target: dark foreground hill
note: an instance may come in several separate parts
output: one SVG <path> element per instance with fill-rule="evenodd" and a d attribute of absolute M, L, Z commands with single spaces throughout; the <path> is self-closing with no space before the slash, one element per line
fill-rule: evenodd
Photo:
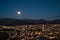
<path fill-rule="evenodd" d="M 47 20 L 41 19 L 37 20 L 27 19 L 19 19 L 7 18 L 0 18 L 0 25 L 24 25 L 28 24 L 26 25 L 37 24 L 48 24 L 46 23 L 51 24 L 60 24 L 60 19 L 51 20 Z"/>

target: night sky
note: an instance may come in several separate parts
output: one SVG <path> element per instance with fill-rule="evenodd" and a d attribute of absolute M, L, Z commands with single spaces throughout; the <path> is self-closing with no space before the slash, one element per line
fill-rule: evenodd
<path fill-rule="evenodd" d="M 49 17 L 60 16 L 60 0 L 0 0 L 0 18 L 15 18 L 22 19 L 26 18 L 31 19 L 44 19 Z M 17 11 L 21 11 L 21 15 L 19 15 L 18 16 Z"/>

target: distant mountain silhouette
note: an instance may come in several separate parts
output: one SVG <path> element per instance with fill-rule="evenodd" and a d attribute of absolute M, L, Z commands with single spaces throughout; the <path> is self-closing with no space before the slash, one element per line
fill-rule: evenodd
<path fill-rule="evenodd" d="M 45 19 L 47 20 L 51 20 L 49 21 L 59 19 L 60 21 L 60 16 L 55 16 L 53 17 L 49 17 Z"/>
<path fill-rule="evenodd" d="M 51 20 L 47 21 L 49 20 L 40 19 L 38 20 L 28 19 L 19 19 L 7 18 L 0 18 L 0 25 L 15 25 L 13 26 L 18 25 L 24 25 L 28 24 L 26 25 L 37 24 L 42 24 L 53 23 L 51 24 L 58 23 L 56 24 L 60 23 L 60 19 Z"/>

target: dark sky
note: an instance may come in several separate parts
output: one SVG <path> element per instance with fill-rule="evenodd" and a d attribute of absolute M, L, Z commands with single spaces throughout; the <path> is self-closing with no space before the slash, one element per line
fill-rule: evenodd
<path fill-rule="evenodd" d="M 0 18 L 5 18 L 3 17 L 10 18 L 20 18 L 18 19 L 22 18 L 23 20 L 23 18 L 36 19 L 44 19 L 49 17 L 60 16 L 60 0 L 0 0 Z M 17 15 L 17 11 L 21 11 L 21 15 Z"/>

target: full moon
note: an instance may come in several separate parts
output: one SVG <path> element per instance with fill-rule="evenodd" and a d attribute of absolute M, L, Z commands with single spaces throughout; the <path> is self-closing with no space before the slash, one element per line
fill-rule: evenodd
<path fill-rule="evenodd" d="M 22 12 L 18 11 L 18 15 L 22 14 L 20 13 Z"/>

